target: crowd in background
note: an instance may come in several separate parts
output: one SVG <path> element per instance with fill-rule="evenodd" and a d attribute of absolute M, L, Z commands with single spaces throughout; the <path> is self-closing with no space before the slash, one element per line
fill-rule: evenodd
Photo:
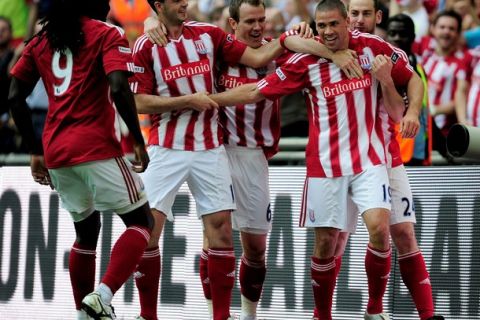
<path fill-rule="evenodd" d="M 417 165 L 427 165 L 431 163 L 431 149 L 437 150 L 444 158 L 451 160 L 445 146 L 445 138 L 450 127 L 457 122 L 480 128 L 480 0 L 379 0 L 379 7 L 383 14 L 382 22 L 377 26 L 376 34 L 382 38 L 386 37 L 385 23 L 388 17 L 400 13 L 405 13 L 414 19 L 416 37 L 413 51 L 417 56 L 417 62 L 423 67 L 428 85 L 427 89 L 428 99 L 425 103 L 425 116 L 420 120 L 424 129 L 421 138 L 414 141 L 423 145 L 417 157 L 414 150 L 407 151 L 409 143 L 405 143 L 406 148 L 404 162 Z M 0 153 L 22 153 L 26 150 L 9 115 L 7 102 L 9 83 L 9 71 L 20 55 L 25 41 L 32 37 L 38 27 L 37 23 L 52 0 L 1 0 L 0 5 Z M 274 38 L 301 21 L 308 21 L 315 30 L 313 15 L 317 1 L 313 0 L 267 0 L 265 36 Z M 110 22 L 123 27 L 131 44 L 143 33 L 143 21 L 149 16 L 153 14 L 146 0 L 111 0 Z M 308 133 L 307 110 L 300 93 L 282 98 L 281 123 L 282 137 L 306 137 Z M 228 0 L 189 0 L 189 17 L 193 20 L 210 22 L 231 33 L 227 22 L 228 14 Z M 31 110 L 36 133 L 41 134 L 48 107 L 48 101 L 41 81 L 27 101 Z M 148 118 L 139 118 L 144 128 L 144 135 L 148 134 Z M 438 19 L 439 12 L 445 14 Z M 412 163 L 412 158 L 420 160 Z"/>

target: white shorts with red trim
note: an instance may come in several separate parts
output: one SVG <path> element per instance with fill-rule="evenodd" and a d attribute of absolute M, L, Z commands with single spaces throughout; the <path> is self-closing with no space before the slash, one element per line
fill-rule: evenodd
<path fill-rule="evenodd" d="M 363 213 L 369 209 L 382 208 L 390 210 L 391 204 L 387 171 L 385 165 L 381 165 L 368 168 L 361 173 L 354 175 L 332 178 L 327 178 L 307 177 L 304 188 L 302 206 L 299 225 L 307 227 L 331 227 L 350 232 L 352 226 L 356 226 L 356 222 L 358 218 L 357 211 Z M 353 214 L 348 210 L 349 204 L 349 196 L 352 202 L 359 209 Z"/>
<path fill-rule="evenodd" d="M 69 211 L 74 221 L 78 222 L 83 220 L 89 216 L 95 210 L 101 211 L 112 210 L 119 214 L 128 213 L 145 204 L 147 200 L 142 181 L 139 175 L 133 171 L 131 163 L 125 157 L 118 157 L 109 159 L 89 162 L 63 168 L 49 169 L 49 173 L 53 184 L 60 197 L 61 201 L 62 207 Z"/>
<path fill-rule="evenodd" d="M 235 192 L 237 209 L 232 214 L 232 225 L 234 229 L 253 234 L 266 234 L 271 230 L 272 212 L 270 207 L 269 184 L 268 162 L 262 149 L 260 148 L 251 148 L 225 145 L 227 153 Z"/>
<path fill-rule="evenodd" d="M 185 151 L 165 148 L 155 145 L 148 148 L 150 162 L 145 172 L 141 174 L 145 187 L 150 206 L 164 213 L 171 222 L 175 219 L 171 209 L 180 186 L 186 181 L 196 203 L 197 216 L 200 218 L 205 215 L 222 211 L 236 209 L 234 192 L 226 152 L 223 145 L 213 149 L 198 151 Z"/>

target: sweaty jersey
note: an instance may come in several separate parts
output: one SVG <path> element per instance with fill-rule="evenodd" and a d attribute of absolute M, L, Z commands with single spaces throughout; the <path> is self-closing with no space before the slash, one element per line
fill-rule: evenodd
<path fill-rule="evenodd" d="M 26 47 L 21 58 L 11 72 L 14 77 L 29 83 L 35 83 L 41 77 L 44 83 L 49 100 L 49 107 L 43 135 L 43 141 L 46 164 L 48 168 L 64 167 L 86 162 L 122 156 L 117 115 L 109 94 L 108 74 L 114 71 L 133 71 L 133 64 L 130 50 L 122 29 L 97 20 L 82 17 L 82 26 L 85 36 L 84 43 L 74 56 L 69 49 L 63 54 L 52 51 L 45 35 L 33 39 Z"/>
<path fill-rule="evenodd" d="M 265 99 L 256 103 L 225 107 L 220 109 L 220 121 L 224 134 L 224 143 L 228 145 L 252 148 L 262 148 L 267 158 L 272 157 L 278 150 L 278 145 L 280 137 L 280 108 L 278 99 L 271 100 Z M 287 55 L 282 56 L 271 62 L 267 66 L 255 69 L 241 64 L 232 65 L 226 64 L 221 64 L 217 81 L 217 89 L 221 92 L 231 89 L 244 84 L 257 82 L 265 77 L 265 76 L 274 72 L 276 67 L 284 61 Z M 268 39 L 264 39 L 262 44 L 268 43 Z"/>
<path fill-rule="evenodd" d="M 398 85 L 406 85 L 412 74 L 406 54 L 402 51 L 393 47 L 376 36 L 353 31 L 349 35 L 349 48 L 357 52 L 360 64 L 364 70 L 363 78 L 349 80 L 334 63 L 328 60 L 305 54 L 295 54 L 273 74 L 258 83 L 257 87 L 266 98 L 272 99 L 304 89 L 309 118 L 309 141 L 306 149 L 307 177 L 336 177 L 357 174 L 372 166 L 385 163 L 385 153 L 383 132 L 375 124 L 377 116 L 377 108 L 379 97 L 379 84 L 369 71 L 374 57 L 380 53 L 391 57 L 393 64 L 392 76 Z"/>
<path fill-rule="evenodd" d="M 165 47 L 160 47 L 151 43 L 145 36 L 139 37 L 134 46 L 134 59 L 136 70 L 134 80 L 131 84 L 133 91 L 138 94 L 146 94 L 170 97 L 176 97 L 199 92 L 215 93 L 215 65 L 219 59 L 225 62 L 238 63 L 247 46 L 234 39 L 219 28 L 210 24 L 191 21 L 184 23 L 182 34 L 178 39 L 171 39 Z M 218 129 L 218 113 L 215 109 L 201 112 L 190 109 L 180 110 L 151 115 L 151 126 L 149 138 L 149 145 L 159 145 L 166 148 L 191 151 L 205 150 L 217 147 L 222 143 L 221 133 Z"/>

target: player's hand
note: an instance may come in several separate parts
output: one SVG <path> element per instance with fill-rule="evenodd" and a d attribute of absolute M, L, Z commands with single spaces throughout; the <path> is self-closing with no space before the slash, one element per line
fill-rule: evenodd
<path fill-rule="evenodd" d="M 140 173 L 145 171 L 149 163 L 149 157 L 144 144 L 136 143 L 134 145 L 134 149 L 135 161 L 132 162 L 132 168 L 135 172 Z"/>
<path fill-rule="evenodd" d="M 372 74 L 376 79 L 382 83 L 387 83 L 393 81 L 391 74 L 393 66 L 393 64 L 389 56 L 383 55 L 377 55 L 372 63 Z"/>
<path fill-rule="evenodd" d="M 44 158 L 43 155 L 32 155 L 31 157 L 30 168 L 31 166 L 31 171 L 34 181 L 42 185 L 48 185 L 53 191 L 53 186 L 47 169 L 44 162 Z"/>
<path fill-rule="evenodd" d="M 363 77 L 363 72 L 360 66 L 358 61 L 356 52 L 352 50 L 340 50 L 333 53 L 331 58 L 332 62 L 340 68 L 345 74 L 349 79 L 359 78 Z"/>
<path fill-rule="evenodd" d="M 168 32 L 164 24 L 160 22 L 157 18 L 152 17 L 148 17 L 144 22 L 144 32 L 149 40 L 153 43 L 163 47 L 168 44 L 168 38 L 167 36 Z"/>
<path fill-rule="evenodd" d="M 313 29 L 311 28 L 307 22 L 303 21 L 298 24 L 294 25 L 293 25 L 291 30 L 298 32 L 298 35 L 303 38 L 312 38 L 314 35 Z"/>
<path fill-rule="evenodd" d="M 410 114 L 407 112 L 400 122 L 400 127 L 399 131 L 402 136 L 402 138 L 414 138 L 417 134 L 419 130 L 420 126 L 420 124 L 418 116 Z"/>
<path fill-rule="evenodd" d="M 218 104 L 214 101 L 208 96 L 209 92 L 197 92 L 191 96 L 190 102 L 189 104 L 191 108 L 195 110 L 200 112 L 216 108 L 218 108 Z"/>

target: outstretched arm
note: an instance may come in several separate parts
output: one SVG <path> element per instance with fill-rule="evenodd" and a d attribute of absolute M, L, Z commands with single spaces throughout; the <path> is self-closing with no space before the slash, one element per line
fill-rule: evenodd
<path fill-rule="evenodd" d="M 323 44 L 312 38 L 307 39 L 296 35 L 289 36 L 286 32 L 280 39 L 286 48 L 295 52 L 311 54 L 328 59 L 335 63 L 345 74 L 349 78 L 358 78 L 363 76 L 363 72 L 357 60 L 357 56 L 355 52 L 351 50 L 341 50 L 334 52 L 329 49 Z"/>
<path fill-rule="evenodd" d="M 258 102 L 266 98 L 262 94 L 258 89 L 255 83 L 247 84 L 225 91 L 221 93 L 210 95 L 210 98 L 221 106 L 227 106 L 240 105 Z"/>
<path fill-rule="evenodd" d="M 194 94 L 176 97 L 167 97 L 145 94 L 136 94 L 135 99 L 138 113 L 143 114 L 152 114 L 183 110 L 184 109 L 193 109 L 201 112 L 207 110 L 218 107 L 216 103 L 210 99 L 206 92 L 200 92 Z"/>

